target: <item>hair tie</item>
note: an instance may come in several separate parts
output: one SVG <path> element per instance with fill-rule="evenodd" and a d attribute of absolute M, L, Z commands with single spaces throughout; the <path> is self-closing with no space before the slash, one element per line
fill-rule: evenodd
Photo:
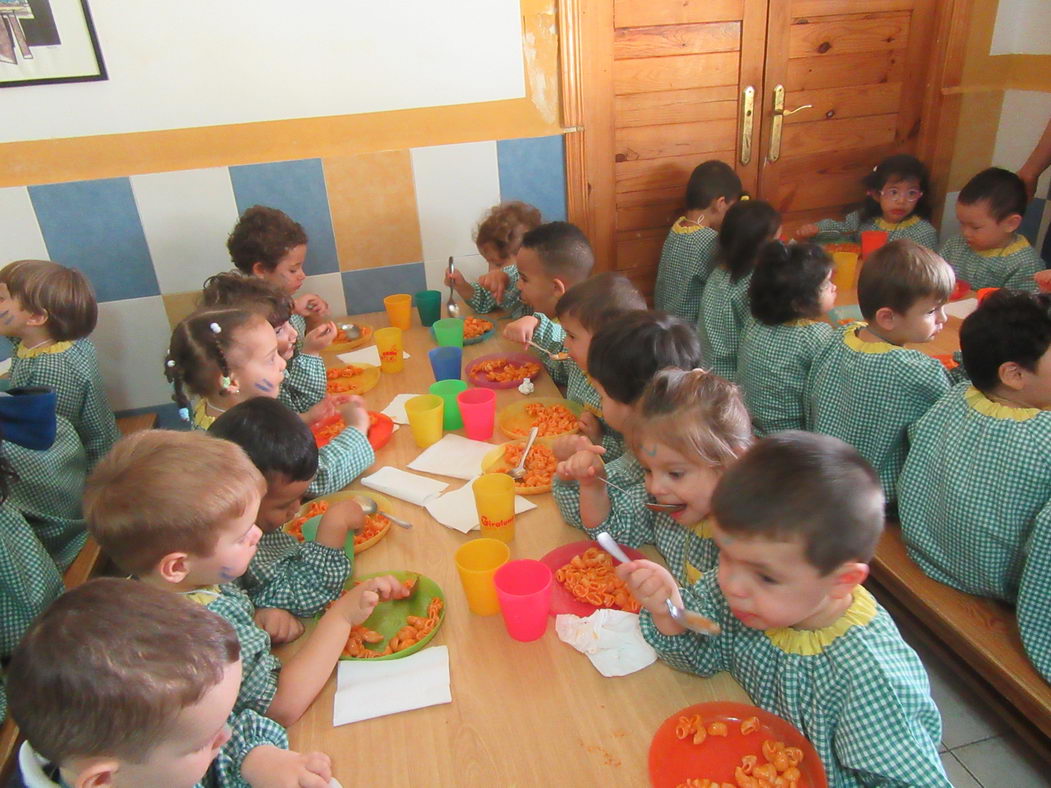
<path fill-rule="evenodd" d="M 215 334 L 220 334 L 222 331 L 221 326 L 216 322 L 212 322 L 209 326 L 210 330 Z"/>
<path fill-rule="evenodd" d="M 232 378 L 228 375 L 222 375 L 220 381 L 221 389 L 225 391 L 232 388 Z"/>
<path fill-rule="evenodd" d="M 181 420 L 188 422 L 190 421 L 190 416 L 188 408 L 184 407 L 180 407 L 178 410 L 178 414 Z"/>
<path fill-rule="evenodd" d="M 173 359 L 169 359 L 165 362 L 165 366 L 170 369 L 175 367 L 176 365 L 175 361 Z"/>

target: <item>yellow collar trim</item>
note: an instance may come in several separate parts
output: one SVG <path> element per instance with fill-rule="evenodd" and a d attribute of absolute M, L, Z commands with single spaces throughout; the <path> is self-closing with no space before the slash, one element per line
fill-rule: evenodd
<path fill-rule="evenodd" d="M 216 417 L 212 416 L 207 413 L 207 399 L 200 399 L 196 405 L 193 412 L 194 424 L 202 429 L 207 430 L 215 420 Z"/>
<path fill-rule="evenodd" d="M 807 318 L 800 318 L 794 320 L 788 321 L 781 325 L 791 327 L 803 327 L 823 322 Z"/>
<path fill-rule="evenodd" d="M 20 343 L 17 349 L 16 356 L 21 359 L 39 357 L 37 356 L 63 353 L 71 348 L 73 344 L 71 341 L 62 341 L 49 345 L 32 348 L 27 348 Z"/>
<path fill-rule="evenodd" d="M 1030 246 L 1028 240 L 1023 236 L 1016 234 L 1015 239 L 1012 243 L 1004 247 L 993 249 L 980 251 L 972 250 L 981 257 L 989 258 L 1004 257 L 1012 255 Z"/>
<path fill-rule="evenodd" d="M 872 354 L 881 354 L 890 352 L 901 348 L 883 341 L 869 342 L 860 339 L 857 332 L 868 325 L 866 322 L 859 322 L 850 325 L 844 333 L 843 338 L 844 344 L 853 351 Z"/>
<path fill-rule="evenodd" d="M 815 630 L 801 630 L 788 627 L 768 629 L 764 633 L 772 644 L 786 653 L 813 656 L 821 653 L 837 639 L 856 626 L 867 626 L 874 618 L 877 611 L 875 600 L 868 591 L 859 585 L 852 592 L 853 600 L 850 606 L 837 621 L 823 628 Z"/>
<path fill-rule="evenodd" d="M 965 401 L 972 409 L 992 418 L 1019 421 L 1028 421 L 1043 412 L 1037 408 L 1011 407 L 992 401 L 972 385 L 965 393 Z"/>
<path fill-rule="evenodd" d="M 688 224 L 686 217 L 683 216 L 678 218 L 672 228 L 672 232 L 676 234 L 689 234 L 697 232 L 704 229 L 712 229 L 704 225 L 694 224 L 691 220 Z"/>
<path fill-rule="evenodd" d="M 893 231 L 908 228 L 920 222 L 920 217 L 914 215 L 906 219 L 896 223 L 888 222 L 881 217 L 876 217 L 874 223 L 880 230 L 889 231 Z"/>
<path fill-rule="evenodd" d="M 221 594 L 219 585 L 210 585 L 186 592 L 181 592 L 184 596 L 192 601 L 204 606 L 208 605 L 217 599 Z"/>
<path fill-rule="evenodd" d="M 688 527 L 691 532 L 700 538 L 711 539 L 713 535 L 711 525 L 711 518 L 705 518 L 700 522 Z"/>

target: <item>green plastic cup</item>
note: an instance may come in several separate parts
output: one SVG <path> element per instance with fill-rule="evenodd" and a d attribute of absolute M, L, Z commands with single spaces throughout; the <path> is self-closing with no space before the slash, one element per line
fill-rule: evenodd
<path fill-rule="evenodd" d="M 443 429 L 447 431 L 460 429 L 464 426 L 457 399 L 457 394 L 467 389 L 468 385 L 465 381 L 457 379 L 448 379 L 433 383 L 427 391 L 442 398 L 444 402 Z"/>
<path fill-rule="evenodd" d="M 414 295 L 415 302 L 422 325 L 426 327 L 432 326 L 434 322 L 440 318 L 441 312 L 441 301 L 442 295 L 440 291 L 434 290 L 426 290 L 418 292 Z"/>
<path fill-rule="evenodd" d="M 459 318 L 445 318 L 434 322 L 432 327 L 434 331 L 438 346 L 463 346 L 464 320 Z"/>

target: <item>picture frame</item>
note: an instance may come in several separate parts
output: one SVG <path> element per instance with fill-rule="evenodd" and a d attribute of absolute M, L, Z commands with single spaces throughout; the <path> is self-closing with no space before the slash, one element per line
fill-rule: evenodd
<path fill-rule="evenodd" d="M 0 0 L 0 88 L 104 80 L 108 77 L 87 0 Z"/>

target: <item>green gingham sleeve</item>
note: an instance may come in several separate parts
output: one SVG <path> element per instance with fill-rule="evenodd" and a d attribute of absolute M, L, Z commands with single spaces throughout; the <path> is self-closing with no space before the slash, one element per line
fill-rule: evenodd
<path fill-rule="evenodd" d="M 1034 275 L 1045 269 L 1045 263 L 1031 246 L 1026 245 L 1024 248 L 1004 259 L 1006 278 L 1002 287 L 1034 293 L 1038 292 L 1039 288 L 1034 279 Z"/>
<path fill-rule="evenodd" d="M 302 543 L 289 534 L 279 530 L 263 535 L 246 573 L 235 582 L 246 592 L 256 608 L 280 608 L 300 618 L 317 615 L 338 596 L 351 572 L 351 562 L 343 550 L 329 547 L 311 541 Z"/>
<path fill-rule="evenodd" d="M 290 316 L 289 321 L 297 333 L 297 338 L 295 346 L 297 352 L 301 350 L 307 329 L 306 326 L 306 318 L 302 315 L 294 313 Z"/>
<path fill-rule="evenodd" d="M 562 481 L 556 477 L 553 486 L 553 494 L 565 521 L 571 526 L 582 529 L 592 538 L 605 530 L 619 543 L 634 548 L 654 542 L 653 515 L 644 505 L 649 499 L 645 487 L 642 468 L 631 454 L 626 452 L 620 458 L 606 465 L 606 474 L 608 479 L 622 489 L 606 486 L 610 502 L 610 512 L 606 520 L 593 529 L 583 526 L 580 513 L 579 486 L 576 481 Z"/>
<path fill-rule="evenodd" d="M 476 282 L 471 284 L 473 294 L 471 298 L 467 300 L 467 304 L 477 313 L 488 313 L 493 311 L 498 307 L 512 314 L 520 309 L 521 303 L 518 285 L 519 276 L 517 266 L 512 264 L 501 269 L 508 275 L 508 282 L 505 288 L 503 299 L 498 304 L 492 294 Z"/>
<path fill-rule="evenodd" d="M 220 750 L 201 783 L 204 788 L 248 788 L 249 784 L 241 775 L 242 764 L 251 751 L 260 746 L 271 746 L 287 750 L 289 745 L 286 730 L 276 722 L 251 710 L 244 710 L 230 715 L 227 721 L 231 737 Z"/>
<path fill-rule="evenodd" d="M 844 220 L 826 219 L 821 220 L 816 223 L 819 229 L 822 234 L 835 234 L 855 237 L 859 231 L 860 225 L 860 211 L 855 211 L 848 214 Z"/>
<path fill-rule="evenodd" d="M 280 387 L 278 400 L 298 413 L 303 413 L 326 397 L 327 381 L 325 364 L 322 358 L 316 355 L 308 355 L 297 351 L 287 365 L 285 373 L 285 378 Z"/>
<path fill-rule="evenodd" d="M 0 659 L 9 657 L 32 621 L 64 590 L 63 582 L 56 565 L 35 535 L 31 527 L 19 511 L 8 503 L 0 504 Z"/>
<path fill-rule="evenodd" d="M 234 713 L 249 709 L 265 716 L 276 693 L 280 663 L 271 653 L 270 636 L 254 622 L 255 609 L 245 592 L 232 584 L 225 584 L 220 587 L 218 596 L 206 605 L 209 610 L 223 617 L 233 626 L 240 644 L 243 670 L 241 686 L 234 707 Z"/>
<path fill-rule="evenodd" d="M 370 467 L 375 461 L 375 453 L 365 434 L 352 427 L 348 427 L 319 450 L 319 465 L 317 474 L 308 489 L 307 494 L 311 496 L 320 496 L 335 492 L 347 486 L 354 479 Z"/>
<path fill-rule="evenodd" d="M 731 669 L 731 653 L 724 646 L 729 645 L 730 639 L 722 636 L 710 637 L 687 631 L 681 634 L 672 636 L 661 633 L 656 627 L 648 610 L 643 609 L 640 613 L 640 627 L 645 640 L 652 646 L 661 659 L 676 669 L 705 677 Z M 709 573 L 690 588 L 681 588 L 680 593 L 686 608 L 702 615 L 723 626 L 729 609 L 719 603 L 722 597 L 717 588 L 715 573 Z"/>
<path fill-rule="evenodd" d="M 1016 607 L 1019 627 L 1024 648 L 1030 660 L 1046 681 L 1051 682 L 1051 619 L 1047 616 L 1051 605 L 1051 584 L 1048 579 L 1051 575 L 1051 502 L 1042 509 L 1035 521 L 1022 574 Z"/>
<path fill-rule="evenodd" d="M 895 240 L 899 238 L 907 238 L 929 249 L 934 250 L 938 249 L 938 234 L 936 228 L 927 220 L 920 218 L 918 222 L 908 227 L 892 232 L 889 240 Z"/>
<path fill-rule="evenodd" d="M 717 251 L 718 233 L 707 227 L 683 229 L 679 219 L 667 235 L 662 248 L 655 285 L 654 296 L 655 308 L 677 316 L 693 324 L 697 322 L 700 311 L 702 293 L 711 270 L 711 263 Z"/>
<path fill-rule="evenodd" d="M 701 310 L 697 325 L 703 363 L 716 374 L 732 382 L 736 381 L 738 351 L 745 318 L 748 314 L 748 289 L 750 274 L 733 283 L 727 269 L 718 266 L 711 274 L 701 297 Z"/>
<path fill-rule="evenodd" d="M 534 332 L 532 341 L 540 347 L 552 353 L 564 352 L 564 331 L 560 325 L 541 313 L 534 313 L 533 317 L 537 318 L 539 322 Z M 557 361 L 552 359 L 547 355 L 534 348 L 533 353 L 537 355 L 553 381 L 558 385 L 566 385 L 569 377 L 569 365 L 571 361 Z"/>

